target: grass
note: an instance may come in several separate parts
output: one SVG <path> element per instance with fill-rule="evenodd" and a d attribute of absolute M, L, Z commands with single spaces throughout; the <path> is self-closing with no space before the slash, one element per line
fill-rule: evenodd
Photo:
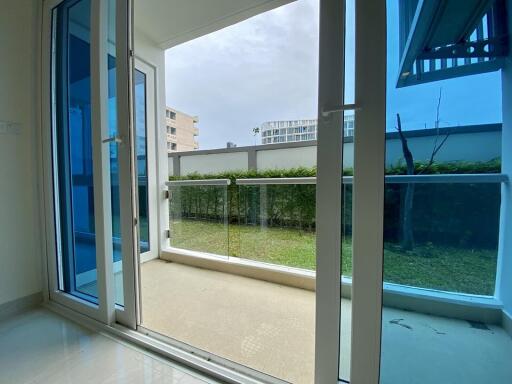
<path fill-rule="evenodd" d="M 315 254 L 315 233 L 288 228 L 264 228 L 253 226 L 226 225 L 201 221 L 180 221 L 171 223 L 171 246 L 221 255 L 235 256 L 274 264 L 314 270 L 316 265 Z M 384 248 L 384 278 L 386 282 L 464 293 L 484 295 L 493 295 L 496 272 L 496 250 L 459 248 L 427 244 L 417 245 L 413 252 L 405 252 L 396 244 L 386 243 Z M 351 238 L 346 238 L 342 245 L 342 274 L 349 277 L 352 273 L 352 253 Z"/>

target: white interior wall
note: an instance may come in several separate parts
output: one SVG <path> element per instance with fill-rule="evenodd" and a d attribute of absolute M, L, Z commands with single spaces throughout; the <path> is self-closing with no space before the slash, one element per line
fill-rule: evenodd
<path fill-rule="evenodd" d="M 40 14 L 41 0 L 7 0 L 2 2 L 2 9 L 0 13 L 0 179 L 0 304 L 16 300 L 42 291 L 42 255 L 43 249 L 39 210 L 39 196 L 37 182 L 39 166 L 37 141 L 39 126 L 38 112 L 39 108 L 38 94 L 39 90 L 38 66 L 39 60 Z"/>
<path fill-rule="evenodd" d="M 135 28 L 134 35 L 134 46 L 135 56 L 139 59 L 154 67 L 156 74 L 156 92 L 155 99 L 157 111 L 156 121 L 157 127 L 148 127 L 148 129 L 156 129 L 156 159 L 157 189 L 157 195 L 152 197 L 158 200 L 159 221 L 158 228 L 160 243 L 159 250 L 168 247 L 168 240 L 165 234 L 169 227 L 168 216 L 168 203 L 163 197 L 163 192 L 168 188 L 165 184 L 168 179 L 169 172 L 168 167 L 167 140 L 165 114 L 166 107 L 165 92 L 165 51 L 157 46 L 157 44 L 140 31 Z M 137 24 L 137 14 L 134 14 L 135 24 Z"/>

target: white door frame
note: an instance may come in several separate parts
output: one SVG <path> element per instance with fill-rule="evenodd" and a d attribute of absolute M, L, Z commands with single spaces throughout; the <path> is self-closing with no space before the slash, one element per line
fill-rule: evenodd
<path fill-rule="evenodd" d="M 49 299 L 104 323 L 110 324 L 114 318 L 113 289 L 111 282 L 112 262 L 109 153 L 101 142 L 104 134 L 109 132 L 106 107 L 107 95 L 106 83 L 107 67 L 106 59 L 107 49 L 107 16 L 106 3 L 99 0 L 91 0 L 91 29 L 90 33 L 91 71 L 91 125 L 100 129 L 92 129 L 94 198 L 95 202 L 95 233 L 98 294 L 98 305 L 60 290 L 59 261 L 61 251 L 57 239 L 59 232 L 58 206 L 55 205 L 55 154 L 52 142 L 55 131 L 55 118 L 54 114 L 56 102 L 53 96 L 55 69 L 52 64 L 54 23 L 52 15 L 54 9 L 64 0 L 45 0 L 43 5 L 42 46 L 42 125 L 41 141 L 42 149 L 42 184 L 44 206 L 43 211 L 46 234 L 46 260 L 48 268 L 48 289 Z M 109 193 L 105 196 L 107 189 Z"/>
<path fill-rule="evenodd" d="M 374 2 L 355 0 L 355 105 L 344 105 L 345 53 L 345 0 L 320 0 L 320 42 L 317 165 L 317 249 L 315 384 L 339 383 L 340 323 L 340 297 L 341 287 L 340 265 L 342 222 L 342 182 L 343 110 L 355 110 L 356 127 L 354 142 L 353 221 L 353 242 L 351 360 L 350 382 L 358 384 L 367 383 L 375 384 L 379 383 L 381 331 L 384 193 L 386 93 L 386 5 L 384 1 Z"/>
<path fill-rule="evenodd" d="M 364 0 L 355 0 L 356 9 L 355 14 L 355 103 L 358 108 L 355 112 L 353 204 L 353 218 L 352 235 L 353 247 L 352 310 L 351 383 L 378 383 L 380 374 L 382 293 L 383 289 L 383 235 L 385 170 L 386 94 L 386 58 L 387 52 L 386 1 L 369 2 Z"/>
<path fill-rule="evenodd" d="M 340 309 L 341 301 L 340 281 L 342 218 L 342 186 L 343 112 L 335 112 L 324 115 L 324 111 L 333 109 L 344 104 L 344 60 L 345 0 L 320 0 L 319 84 L 318 99 L 317 162 L 316 211 L 316 308 L 315 353 L 315 384 L 333 384 L 338 382 L 339 351 L 340 339 Z"/>
<path fill-rule="evenodd" d="M 138 228 L 134 211 L 137 203 L 133 122 L 133 22 L 132 1 L 116 0 L 116 67 L 118 79 L 130 79 L 117 82 L 118 131 L 122 142 L 119 146 L 120 191 L 123 279 L 125 308 L 114 307 L 111 240 L 107 237 L 110 226 L 110 196 L 108 172 L 105 145 L 98 145 L 107 131 L 105 109 L 107 103 L 106 78 L 106 27 L 107 19 L 104 0 L 92 0 L 91 49 L 91 73 L 93 85 L 93 123 L 102 127 L 95 135 L 94 167 L 95 198 L 99 204 L 95 208 L 97 228 L 102 227 L 97 258 L 98 270 L 99 304 L 95 305 L 58 290 L 52 171 L 53 155 L 51 144 L 52 128 L 51 69 L 51 10 L 62 0 L 46 0 L 44 4 L 43 24 L 42 105 L 45 208 L 50 299 L 107 324 L 115 321 L 136 330 L 138 302 Z M 386 44 L 386 11 L 384 2 L 370 3 L 363 0 L 356 0 L 356 107 L 356 121 L 358 125 L 354 143 L 354 157 L 353 254 L 351 382 L 356 383 L 379 383 L 382 293 L 382 250 L 385 126 Z M 342 172 L 341 162 L 343 113 L 321 113 L 344 104 L 344 33 L 345 23 L 344 0 L 320 0 L 320 51 L 317 200 L 317 261 L 315 382 L 321 384 L 338 383 L 340 300 L 340 275 Z M 151 246 L 158 252 L 158 241 Z M 153 132 L 148 121 L 148 133 Z M 155 128 L 159 120 L 155 118 Z"/>
<path fill-rule="evenodd" d="M 138 229 L 136 213 L 137 201 L 136 178 L 136 163 L 134 145 L 133 116 L 133 71 L 134 67 L 133 46 L 133 6 L 130 0 L 116 0 L 116 74 L 118 80 L 116 84 L 118 132 L 122 142 L 118 147 L 120 202 L 121 245 L 122 250 L 124 307 L 116 307 L 116 321 L 123 325 L 132 329 L 136 328 L 137 321 L 138 273 Z"/>
<path fill-rule="evenodd" d="M 124 307 L 115 305 L 114 278 L 113 273 L 110 186 L 110 156 L 107 143 L 101 142 L 109 136 L 108 121 L 107 60 L 108 48 L 108 2 L 101 0 L 91 0 L 91 29 L 90 33 L 91 65 L 91 124 L 101 129 L 93 129 L 93 172 L 95 205 L 96 255 L 98 290 L 98 305 L 59 290 L 59 265 L 57 256 L 60 251 L 56 239 L 59 232 L 58 221 L 54 219 L 59 207 L 55 206 L 54 193 L 54 153 L 52 142 L 55 126 L 53 113 L 56 100 L 52 98 L 54 71 L 52 64 L 52 41 L 53 31 L 52 11 L 65 0 L 45 0 L 43 5 L 42 48 L 42 130 L 41 138 L 42 154 L 41 184 L 43 188 L 43 212 L 46 235 L 46 258 L 48 278 L 48 291 L 49 299 L 103 323 L 110 324 L 116 321 L 135 330 L 136 325 L 137 253 L 137 227 L 134 213 L 136 205 L 136 195 L 134 173 L 134 160 L 132 120 L 132 72 L 133 68 L 131 20 L 132 20 L 131 2 L 127 0 L 116 0 L 116 70 L 118 79 L 130 79 L 130 83 L 117 81 L 117 107 L 118 135 L 122 142 L 118 144 L 122 251 L 123 271 Z M 158 240 L 153 240 L 153 248 L 157 251 L 159 247 Z"/>
<path fill-rule="evenodd" d="M 148 199 L 149 236 L 150 250 L 140 254 L 140 262 L 144 262 L 153 259 L 158 258 L 159 254 L 158 226 L 159 222 L 158 218 L 159 208 L 157 172 L 157 143 L 156 139 L 158 136 L 158 114 L 156 100 L 156 68 L 144 60 L 135 55 L 135 69 L 146 75 L 146 124 L 147 156 L 148 189 L 147 193 Z"/>

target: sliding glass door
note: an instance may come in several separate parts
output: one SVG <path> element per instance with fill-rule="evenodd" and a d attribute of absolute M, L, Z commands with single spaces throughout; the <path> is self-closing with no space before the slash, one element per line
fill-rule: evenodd
<path fill-rule="evenodd" d="M 372 383 L 485 381 L 492 371 L 492 383 L 507 383 L 512 373 L 502 357 L 510 355 L 510 271 L 510 157 L 510 114 L 506 105 L 511 92 L 505 18 L 510 2 L 496 1 L 488 6 L 437 7 L 447 2 L 335 0 L 276 1 L 248 9 L 222 8 L 213 20 L 200 20 L 187 31 L 154 29 L 147 2 L 122 0 L 46 0 L 44 18 L 44 175 L 50 299 L 106 324 L 118 323 L 170 344 L 192 364 L 223 374 L 239 373 L 265 381 L 329 384 L 341 382 Z M 167 72 L 172 84 L 168 93 L 165 88 Z M 194 14 L 183 1 L 186 17 Z M 232 54 L 244 49 L 243 58 Z M 132 18 L 132 6 L 140 13 Z"/>

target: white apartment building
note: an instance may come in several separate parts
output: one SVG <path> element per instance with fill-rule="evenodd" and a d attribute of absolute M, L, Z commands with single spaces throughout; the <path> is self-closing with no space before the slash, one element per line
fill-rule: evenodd
<path fill-rule="evenodd" d="M 271 121 L 263 123 L 260 128 L 261 132 L 262 144 L 268 144 L 305 141 L 313 140 L 317 139 L 317 119 L 305 119 L 303 120 Z M 353 137 L 354 131 L 354 114 L 346 114 L 344 120 L 344 137 Z"/>
<path fill-rule="evenodd" d="M 199 133 L 199 129 L 195 125 L 199 121 L 197 116 L 191 116 L 170 107 L 166 107 L 166 119 L 167 141 L 167 148 L 168 152 L 179 152 L 195 150 L 199 148 L 199 144 L 196 139 Z"/>

